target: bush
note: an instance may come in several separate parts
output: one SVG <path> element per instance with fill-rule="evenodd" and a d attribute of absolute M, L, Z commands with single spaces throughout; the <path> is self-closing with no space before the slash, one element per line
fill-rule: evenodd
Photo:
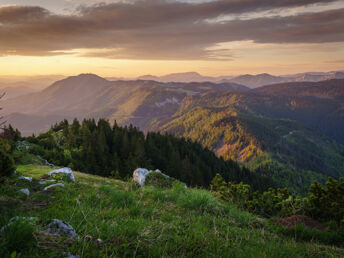
<path fill-rule="evenodd" d="M 148 174 L 146 178 L 145 183 L 147 185 L 153 185 L 160 188 L 168 188 L 172 187 L 173 183 L 177 182 L 176 181 L 176 180 L 170 177 L 167 177 L 160 173 L 156 172 L 151 172 L 153 173 Z"/>
<path fill-rule="evenodd" d="M 6 154 L 3 150 L 0 149 L 0 177 L 3 177 L 11 175 L 14 172 L 15 168 L 13 159 L 10 155 Z"/>
<path fill-rule="evenodd" d="M 24 252 L 28 250 L 35 245 L 35 240 L 33 235 L 35 230 L 34 226 L 26 220 L 15 220 L 11 225 L 6 227 L 2 233 L 1 231 L 0 252 L 0 257 L 7 257 L 14 252 L 19 253 Z"/>

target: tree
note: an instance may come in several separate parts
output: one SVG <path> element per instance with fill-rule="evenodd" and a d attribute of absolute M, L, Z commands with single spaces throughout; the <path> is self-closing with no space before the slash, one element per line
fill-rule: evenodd
<path fill-rule="evenodd" d="M 4 117 L 2 116 L 0 116 L 0 129 L 4 129 L 4 124 L 5 126 L 6 121 L 2 121 Z M 5 96 L 5 92 L 1 94 L 0 95 L 0 100 Z M 0 107 L 0 111 L 4 108 Z"/>

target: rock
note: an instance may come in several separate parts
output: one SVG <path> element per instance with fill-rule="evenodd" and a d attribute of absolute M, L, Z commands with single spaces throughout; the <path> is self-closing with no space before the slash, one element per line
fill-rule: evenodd
<path fill-rule="evenodd" d="M 141 186 L 143 186 L 145 182 L 147 175 L 148 175 L 153 172 L 160 173 L 164 176 L 166 177 L 170 177 L 169 176 L 164 174 L 159 170 L 158 169 L 154 171 L 145 169 L 146 168 L 137 168 L 133 173 L 133 180 L 139 184 Z"/>
<path fill-rule="evenodd" d="M 18 191 L 20 192 L 27 195 L 28 197 L 30 194 L 30 193 L 29 189 L 25 188 L 21 189 Z"/>
<path fill-rule="evenodd" d="M 42 185 L 47 184 L 47 182 L 42 180 L 38 182 L 40 183 L 38 184 Z"/>
<path fill-rule="evenodd" d="M 68 252 L 69 253 L 65 253 L 63 254 L 65 258 L 80 258 L 80 256 L 78 255 L 74 255 Z"/>
<path fill-rule="evenodd" d="M 32 182 L 32 177 L 29 177 L 19 176 L 18 179 L 27 180 L 31 182 Z"/>
<path fill-rule="evenodd" d="M 0 230 L 0 234 L 1 233 L 6 230 L 6 228 L 10 226 L 12 224 L 13 224 L 14 221 L 20 220 L 30 222 L 36 221 L 35 220 L 38 218 L 34 217 L 23 217 L 15 216 L 17 217 L 12 217 L 7 225 L 3 226 Z"/>
<path fill-rule="evenodd" d="M 75 178 L 73 173 L 71 169 L 66 167 L 64 168 L 63 168 L 51 171 L 48 174 L 49 176 L 59 174 L 61 173 L 67 175 L 71 181 L 75 182 Z"/>
<path fill-rule="evenodd" d="M 55 219 L 48 225 L 48 229 L 44 231 L 51 234 L 60 235 L 64 235 L 70 238 L 74 238 L 78 235 L 77 234 L 73 227 L 69 224 L 60 220 L 56 219 Z"/>
<path fill-rule="evenodd" d="M 50 189 L 51 188 L 59 186 L 60 187 L 64 187 L 64 184 L 62 183 L 55 183 L 57 184 L 53 184 L 44 188 L 43 190 L 46 191 Z"/>
<path fill-rule="evenodd" d="M 139 184 L 141 186 L 143 186 L 147 175 L 151 173 L 153 171 L 146 170 L 148 169 L 141 168 L 137 168 L 133 173 L 133 180 Z"/>
<path fill-rule="evenodd" d="M 15 176 L 17 173 L 17 171 L 15 169 L 13 173 Z"/>

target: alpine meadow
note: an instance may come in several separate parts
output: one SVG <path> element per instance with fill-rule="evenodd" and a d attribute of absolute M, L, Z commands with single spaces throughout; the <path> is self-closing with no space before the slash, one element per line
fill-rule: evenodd
<path fill-rule="evenodd" d="M 0 0 L 0 258 L 40 257 L 90 258 L 101 257 L 344 257 L 344 2 L 340 0 L 268 0 L 264 1 L 246 0 L 50 0 Z"/>

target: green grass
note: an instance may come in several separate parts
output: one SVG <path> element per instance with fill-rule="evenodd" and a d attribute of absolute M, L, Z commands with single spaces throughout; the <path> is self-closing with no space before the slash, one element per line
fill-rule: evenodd
<path fill-rule="evenodd" d="M 39 221 L 33 226 L 16 225 L 16 229 L 0 236 L 0 257 L 6 257 L 15 251 L 18 257 L 49 257 L 67 252 L 84 257 L 131 257 L 135 256 L 148 257 L 174 256 L 183 257 L 336 257 L 344 255 L 343 249 L 323 245 L 309 239 L 294 238 L 293 234 L 284 234 L 271 224 L 247 212 L 240 210 L 232 204 L 224 203 L 216 198 L 211 192 L 201 189 L 186 188 L 182 183 L 176 183 L 167 189 L 151 185 L 140 188 L 132 182 L 127 182 L 75 172 L 77 183 L 66 183 L 66 188 L 58 188 L 53 192 L 48 194 L 42 191 L 43 186 L 39 185 L 37 179 L 51 169 L 47 167 L 34 165 L 21 165 L 16 169 L 21 174 L 34 177 L 33 182 L 19 181 L 14 177 L 7 179 L 0 187 L 0 227 L 7 224 L 9 219 L 14 216 L 38 217 Z M 60 219 L 72 225 L 81 238 L 72 242 L 59 238 L 53 238 L 43 242 L 39 231 L 52 219 Z M 24 187 L 30 188 L 31 194 L 28 198 L 16 191 Z M 20 245 L 13 244 L 24 240 L 26 244 Z M 98 238 L 102 239 L 102 243 L 95 242 Z"/>

